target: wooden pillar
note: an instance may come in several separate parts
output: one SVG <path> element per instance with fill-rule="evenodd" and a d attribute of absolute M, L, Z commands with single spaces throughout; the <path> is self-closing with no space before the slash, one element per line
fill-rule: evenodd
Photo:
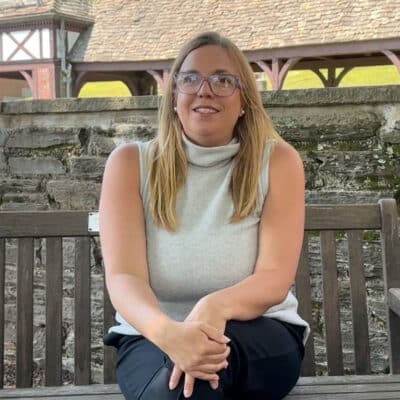
<path fill-rule="evenodd" d="M 72 81 L 72 88 L 73 88 L 72 92 L 72 96 L 74 97 L 78 97 L 80 91 L 83 86 L 87 81 L 86 77 L 87 73 L 86 71 L 82 71 L 76 74 L 73 73 L 73 76 L 75 76 Z"/>
<path fill-rule="evenodd" d="M 33 69 L 33 85 L 35 88 L 35 94 L 34 98 L 39 99 L 52 99 L 56 98 L 57 91 L 56 90 L 56 85 L 55 66 L 52 64 L 39 65 Z"/>
<path fill-rule="evenodd" d="M 133 79 L 128 76 L 125 77 L 120 79 L 128 88 L 132 96 L 134 96 L 138 94 L 138 89 Z"/>
<path fill-rule="evenodd" d="M 326 78 L 322 73 L 320 69 L 316 68 L 311 68 L 311 71 L 315 73 L 320 79 L 325 87 L 338 87 L 340 83 L 343 78 L 353 67 L 346 67 L 340 72 L 338 76 L 336 76 L 336 67 L 330 66 L 332 67 L 328 67 L 328 77 Z"/>
<path fill-rule="evenodd" d="M 168 83 L 169 77 L 169 70 L 165 69 L 163 71 L 149 70 L 147 71 L 157 82 L 161 89 L 162 90 L 164 91 L 165 90 Z"/>
<path fill-rule="evenodd" d="M 262 70 L 262 71 L 266 73 L 270 80 L 272 85 L 272 90 L 281 90 L 283 86 L 284 81 L 289 71 L 301 58 L 293 58 L 289 59 L 284 63 L 282 59 L 274 58 L 269 62 L 261 60 L 255 62 Z"/>
<path fill-rule="evenodd" d="M 32 98 L 37 98 L 36 86 L 32 76 L 29 72 L 23 70 L 18 72 L 20 72 L 20 73 L 24 78 L 27 82 L 31 91 Z"/>
<path fill-rule="evenodd" d="M 393 52 L 389 50 L 385 50 L 381 52 L 386 55 L 389 59 L 395 66 L 400 74 L 400 58 Z"/>

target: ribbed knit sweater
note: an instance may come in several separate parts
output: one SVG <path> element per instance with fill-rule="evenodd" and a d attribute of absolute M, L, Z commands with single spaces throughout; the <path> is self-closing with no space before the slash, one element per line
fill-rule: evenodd
<path fill-rule="evenodd" d="M 151 286 L 159 301 L 161 309 L 172 318 L 182 322 L 200 298 L 212 292 L 238 283 L 253 273 L 258 252 L 258 230 L 264 201 L 268 193 L 268 180 L 269 158 L 274 141 L 267 142 L 264 155 L 262 171 L 259 178 L 259 193 L 258 206 L 253 214 L 236 223 L 229 222 L 234 208 L 229 187 L 232 175 L 234 157 L 239 150 L 240 145 L 235 138 L 227 145 L 216 147 L 202 147 L 192 143 L 184 134 L 182 138 L 188 162 L 187 180 L 177 196 L 177 214 L 179 222 L 179 231 L 172 233 L 155 225 L 149 209 L 150 199 L 147 155 L 150 142 L 139 143 L 141 192 L 145 218 L 148 266 Z M 268 309 L 264 315 L 305 327 L 304 342 L 309 334 L 309 326 L 297 313 L 297 300 L 290 291 L 284 302 Z M 119 324 L 110 328 L 110 331 L 126 334 L 141 334 L 130 325 L 117 312 L 116 319 Z"/>

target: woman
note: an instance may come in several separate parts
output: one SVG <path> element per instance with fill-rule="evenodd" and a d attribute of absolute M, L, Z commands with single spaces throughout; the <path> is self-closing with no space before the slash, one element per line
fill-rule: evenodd
<path fill-rule="evenodd" d="M 297 301 L 289 291 L 295 277 L 302 242 L 304 225 L 304 175 L 302 161 L 295 149 L 278 136 L 264 110 L 252 70 L 244 56 L 232 42 L 216 33 L 205 33 L 194 38 L 184 46 L 174 63 L 161 108 L 158 136 L 151 142 L 129 144 L 119 147 L 110 155 L 105 170 L 100 203 L 100 236 L 106 271 L 106 284 L 120 324 L 111 328 L 104 342 L 117 348 L 117 378 L 125 398 L 130 400 L 225 399 L 282 399 L 297 382 L 309 326 L 297 315 Z"/>

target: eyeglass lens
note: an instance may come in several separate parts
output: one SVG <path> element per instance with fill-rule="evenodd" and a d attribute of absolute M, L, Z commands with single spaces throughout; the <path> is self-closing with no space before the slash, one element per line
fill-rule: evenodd
<path fill-rule="evenodd" d="M 201 75 L 194 73 L 181 73 L 176 75 L 176 83 L 179 90 L 184 93 L 189 94 L 193 94 L 197 93 L 204 82 L 207 81 L 213 93 L 218 96 L 229 96 L 233 94 L 238 85 L 237 79 L 235 76 L 228 74 L 214 74 L 207 77 L 202 77 Z"/>

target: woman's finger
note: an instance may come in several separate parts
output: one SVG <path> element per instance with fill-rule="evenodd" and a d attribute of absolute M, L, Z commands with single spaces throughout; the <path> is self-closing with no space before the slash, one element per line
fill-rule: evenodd
<path fill-rule="evenodd" d="M 183 372 L 180 368 L 175 365 L 171 374 L 171 376 L 169 382 L 169 388 L 170 390 L 174 390 L 177 386 L 178 385 Z"/>
<path fill-rule="evenodd" d="M 214 327 L 206 323 L 202 323 L 204 324 L 201 324 L 201 330 L 211 339 L 221 344 L 226 344 L 230 342 L 230 339 L 226 336 L 220 331 Z"/>
<path fill-rule="evenodd" d="M 224 352 L 219 354 L 205 355 L 201 357 L 198 358 L 196 362 L 192 364 L 189 370 L 184 372 L 190 372 L 190 370 L 194 369 L 198 369 L 199 366 L 211 364 L 217 367 L 220 364 L 228 360 L 228 359 L 230 352 L 230 348 L 229 348 L 224 351 Z"/>
<path fill-rule="evenodd" d="M 224 361 L 218 364 L 208 364 L 200 365 L 195 367 L 196 371 L 200 371 L 205 373 L 210 374 L 218 372 L 228 367 L 228 363 L 225 359 Z"/>
<path fill-rule="evenodd" d="M 211 382 L 212 381 L 219 381 L 219 376 L 215 373 L 206 373 L 201 371 L 195 370 L 191 371 L 190 370 L 190 374 L 193 378 L 200 379 L 202 380 Z"/>
<path fill-rule="evenodd" d="M 204 357 L 204 363 L 211 363 L 216 364 L 228 359 L 231 350 L 229 345 L 227 347 L 224 352 L 223 352 L 219 354 L 208 355 Z"/>
<path fill-rule="evenodd" d="M 184 389 L 184 395 L 186 398 L 190 397 L 193 393 L 195 378 L 187 373 L 185 374 Z"/>
<path fill-rule="evenodd" d="M 212 389 L 216 390 L 218 388 L 219 382 L 218 380 L 211 380 L 209 383 Z"/>
<path fill-rule="evenodd" d="M 216 342 L 212 340 L 209 340 L 207 346 L 206 354 L 209 355 L 217 355 L 221 354 L 225 352 L 228 346 L 225 344 L 221 344 Z"/>

